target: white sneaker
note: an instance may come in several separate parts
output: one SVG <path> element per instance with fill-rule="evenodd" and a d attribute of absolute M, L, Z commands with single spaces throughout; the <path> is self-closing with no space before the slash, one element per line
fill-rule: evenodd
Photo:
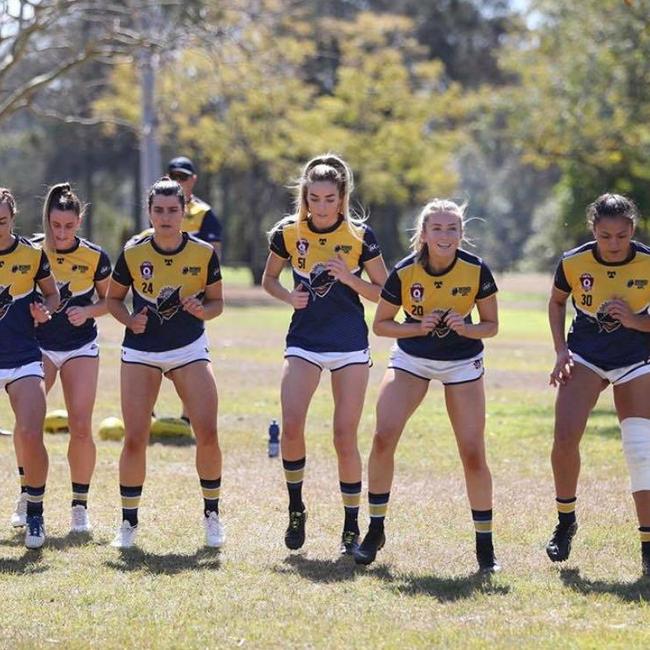
<path fill-rule="evenodd" d="M 45 539 L 45 530 L 43 517 L 39 515 L 32 515 L 27 518 L 26 527 L 25 546 L 30 549 L 37 549 L 43 546 Z"/>
<path fill-rule="evenodd" d="M 207 547 L 220 548 L 225 542 L 225 531 L 224 526 L 216 512 L 211 512 L 209 517 L 203 517 L 203 522 L 205 533 L 205 542 Z"/>
<path fill-rule="evenodd" d="M 76 505 L 71 507 L 71 526 L 70 531 L 73 533 L 89 533 L 92 529 L 88 513 L 87 508 L 81 505 Z"/>
<path fill-rule="evenodd" d="M 138 530 L 138 526 L 133 526 L 126 520 L 124 520 L 118 530 L 114 538 L 111 543 L 112 547 L 125 549 L 126 548 L 130 548 L 134 546 Z"/>
<path fill-rule="evenodd" d="M 21 492 L 16 502 L 15 509 L 14 513 L 11 516 L 11 525 L 16 528 L 20 527 L 24 527 L 26 524 L 27 500 L 27 492 Z"/>

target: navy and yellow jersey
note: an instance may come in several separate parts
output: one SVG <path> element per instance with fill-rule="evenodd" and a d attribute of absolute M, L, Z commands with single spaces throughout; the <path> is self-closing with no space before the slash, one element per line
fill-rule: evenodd
<path fill-rule="evenodd" d="M 185 212 L 181 226 L 181 230 L 189 233 L 204 241 L 211 243 L 216 242 L 220 242 L 222 238 L 222 229 L 221 224 L 209 205 L 193 195 L 185 208 Z"/>
<path fill-rule="evenodd" d="M 459 249 L 451 266 L 441 274 L 434 274 L 417 261 L 417 255 L 413 253 L 398 263 L 389 275 L 380 298 L 396 306 L 401 306 L 405 315 L 404 323 L 420 322 L 424 316 L 434 311 L 442 314 L 452 310 L 463 316 L 466 323 L 472 324 L 471 313 L 476 301 L 497 293 L 497 286 L 490 270 L 480 258 L 463 250 Z M 397 344 L 404 352 L 417 357 L 435 360 L 455 360 L 471 358 L 483 350 L 482 340 L 461 336 L 447 327 L 443 319 L 429 335 L 397 339 Z"/>
<path fill-rule="evenodd" d="M 184 215 L 181 224 L 181 230 L 196 237 L 201 240 L 209 243 L 220 242 L 222 237 L 222 228 L 221 224 L 208 204 L 194 196 L 190 200 L 186 205 Z M 154 229 L 150 227 L 135 235 L 127 242 L 127 247 L 146 236 L 153 235 Z"/>
<path fill-rule="evenodd" d="M 372 230 L 365 224 L 358 226 L 349 223 L 341 217 L 335 225 L 323 231 L 316 231 L 309 220 L 299 224 L 295 221 L 285 223 L 272 233 L 269 250 L 283 259 L 288 260 L 292 268 L 295 287 L 301 284 L 310 293 L 308 305 L 303 309 L 295 310 L 290 325 L 286 341 L 288 347 L 294 346 L 316 352 L 344 352 L 362 350 L 368 347 L 368 332 L 364 317 L 364 311 L 358 295 L 354 290 L 332 278 L 325 266 L 326 262 L 340 255 L 351 272 L 360 277 L 365 263 L 380 256 L 381 252 Z"/>
<path fill-rule="evenodd" d="M 37 300 L 35 283 L 52 275 L 48 258 L 42 250 L 23 237 L 16 237 L 14 243 L 7 249 L 0 252 L 0 369 L 13 368 L 41 360 L 41 351 L 35 336 L 35 327 L 30 311 L 30 303 Z"/>
<path fill-rule="evenodd" d="M 112 278 L 116 282 L 131 289 L 133 294 L 133 310 L 135 314 L 146 307 L 148 315 L 146 330 L 141 334 L 135 334 L 127 327 L 123 343 L 125 347 L 148 352 L 162 352 L 182 347 L 191 343 L 200 337 L 204 330 L 204 322 L 182 309 L 181 298 L 192 296 L 202 299 L 206 287 L 222 279 L 217 255 L 210 245 L 184 232 L 181 245 L 175 251 L 167 252 L 158 248 L 152 236 L 145 237 L 124 249 L 116 263 Z"/>
<path fill-rule="evenodd" d="M 70 323 L 66 314 L 67 308 L 75 306 L 84 307 L 93 304 L 95 293 L 95 283 L 108 278 L 111 272 L 111 262 L 103 249 L 84 239 L 76 237 L 75 245 L 69 250 L 49 252 L 48 256 L 60 295 L 60 304 L 50 321 L 36 328 L 36 336 L 42 349 L 57 351 L 66 351 L 78 349 L 95 339 L 97 335 L 97 327 L 94 319 L 87 319 L 82 326 L 75 326 Z M 33 242 L 42 246 L 44 239 L 43 234 L 33 238 Z"/>
<path fill-rule="evenodd" d="M 569 349 L 605 371 L 630 365 L 647 359 L 650 355 L 650 334 L 625 327 L 607 313 L 608 302 L 615 297 L 625 300 L 635 314 L 647 314 L 650 303 L 650 248 L 633 241 L 628 259 L 619 263 L 607 263 L 599 258 L 595 242 L 590 242 L 564 253 L 555 273 L 554 283 L 556 288 L 571 295 L 575 315 L 567 339 Z"/>

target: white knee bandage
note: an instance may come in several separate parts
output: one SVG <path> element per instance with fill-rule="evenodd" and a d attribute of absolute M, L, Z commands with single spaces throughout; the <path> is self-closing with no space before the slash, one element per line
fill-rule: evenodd
<path fill-rule="evenodd" d="M 643 490 L 650 490 L 650 419 L 635 417 L 625 418 L 621 423 L 622 442 L 631 480 L 631 491 L 635 492 Z"/>

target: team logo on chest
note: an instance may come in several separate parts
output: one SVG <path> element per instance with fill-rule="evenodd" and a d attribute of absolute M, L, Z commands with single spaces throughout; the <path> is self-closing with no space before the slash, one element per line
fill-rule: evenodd
<path fill-rule="evenodd" d="M 296 248 L 298 252 L 299 256 L 304 257 L 306 256 L 309 248 L 309 242 L 303 238 L 296 241 Z"/>
<path fill-rule="evenodd" d="M 336 280 L 330 275 L 326 266 L 322 263 L 318 263 L 311 269 L 309 279 L 311 292 L 316 297 L 324 297 L 330 290 Z"/>
<path fill-rule="evenodd" d="M 446 322 L 446 318 L 451 310 L 449 309 L 444 310 L 438 309 L 432 312 L 437 315 L 440 315 L 440 319 L 436 327 L 431 331 L 430 336 L 435 337 L 441 338 L 445 337 L 449 334 L 450 330 Z"/>
<path fill-rule="evenodd" d="M 424 288 L 422 284 L 418 283 L 415 283 L 411 285 L 409 292 L 410 292 L 410 296 L 413 302 L 421 302 L 424 298 Z"/>
<path fill-rule="evenodd" d="M 57 287 L 59 291 L 60 297 L 60 301 L 59 305 L 54 313 L 62 313 L 66 308 L 73 295 L 70 289 L 70 281 L 66 282 L 57 282 Z"/>
<path fill-rule="evenodd" d="M 605 332 L 610 333 L 621 327 L 621 322 L 613 318 L 608 312 L 610 301 L 605 301 L 599 306 L 596 317 L 599 333 Z"/>
<path fill-rule="evenodd" d="M 165 321 L 169 320 L 175 316 L 181 308 L 180 295 L 181 286 L 175 288 L 171 287 L 166 287 L 162 288 L 156 299 L 156 309 L 150 308 L 158 317 L 161 324 Z"/>
<path fill-rule="evenodd" d="M 11 285 L 4 286 L 0 285 L 0 320 L 2 320 L 8 311 L 11 306 L 13 302 L 13 298 L 10 293 L 10 289 Z"/>
<path fill-rule="evenodd" d="M 149 280 L 152 278 L 154 270 L 153 263 L 146 261 L 140 265 L 140 271 L 141 275 L 145 280 Z"/>
<path fill-rule="evenodd" d="M 594 278 L 591 274 L 587 273 L 583 273 L 579 278 L 583 291 L 588 292 L 593 288 L 594 282 Z"/>

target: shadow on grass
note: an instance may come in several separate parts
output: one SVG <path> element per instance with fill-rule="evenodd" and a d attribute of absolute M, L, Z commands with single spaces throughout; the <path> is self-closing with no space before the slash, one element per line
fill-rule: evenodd
<path fill-rule="evenodd" d="M 399 574 L 392 578 L 391 590 L 401 595 L 415 596 L 420 595 L 427 595 L 435 598 L 440 602 L 454 602 L 470 598 L 476 594 L 491 595 L 507 595 L 511 588 L 507 585 L 493 583 L 493 574 L 485 574 L 477 572 L 464 576 L 445 577 L 433 575 Z"/>
<path fill-rule="evenodd" d="M 650 601 L 650 577 L 641 577 L 635 582 L 602 581 L 598 580 L 593 581 L 581 576 L 578 569 L 562 569 L 560 572 L 560 577 L 565 586 L 576 592 L 584 595 L 597 594 L 611 594 L 626 602 L 635 603 L 646 601 Z"/>
<path fill-rule="evenodd" d="M 192 436 L 151 436 L 149 443 L 150 447 L 151 445 L 160 444 L 166 446 L 175 446 L 179 447 L 196 446 L 196 439 Z"/>
<path fill-rule="evenodd" d="M 387 565 L 379 563 L 368 569 L 354 564 L 352 558 L 344 556 L 334 560 L 311 559 L 303 555 L 290 555 L 285 558 L 283 565 L 274 566 L 275 573 L 286 574 L 296 573 L 311 582 L 329 584 L 353 580 L 363 574 L 385 583 L 393 591 L 401 595 L 428 595 L 442 602 L 452 602 L 469 598 L 478 593 L 489 595 L 507 595 L 510 591 L 510 586 L 494 583 L 491 575 L 478 573 L 457 577 L 443 577 L 430 575 L 402 574 L 393 574 Z"/>
<path fill-rule="evenodd" d="M 616 418 L 616 412 L 612 409 L 601 407 L 596 407 L 591 412 L 586 431 L 586 435 L 596 435 L 602 438 L 610 439 L 615 438 L 620 438 L 620 427 Z M 614 421 L 612 424 L 612 417 Z"/>
<path fill-rule="evenodd" d="M 101 544 L 94 541 L 91 533 L 69 533 L 61 537 L 54 537 L 47 534 L 45 542 L 44 550 L 51 549 L 55 549 L 61 551 L 71 548 L 85 546 L 91 544 Z M 0 540 L 0 546 L 13 547 L 19 547 L 24 546 L 25 534 L 23 529 L 17 529 L 12 538 Z"/>
<path fill-rule="evenodd" d="M 358 569 L 352 557 L 342 555 L 334 560 L 311 559 L 302 554 L 286 556 L 283 565 L 277 565 L 272 569 L 279 574 L 297 574 L 312 582 L 329 584 L 342 582 L 355 579 Z"/>
<path fill-rule="evenodd" d="M 0 573 L 22 575 L 30 575 L 45 572 L 49 567 L 46 565 L 41 564 L 42 558 L 42 552 L 40 548 L 35 550 L 26 550 L 19 558 L 0 558 Z"/>
<path fill-rule="evenodd" d="M 105 566 L 122 572 L 143 571 L 158 575 L 173 575 L 189 571 L 219 570 L 221 565 L 219 549 L 201 548 L 191 555 L 173 554 L 160 554 L 150 553 L 138 548 L 120 549 L 117 561 L 111 560 L 104 562 Z"/>

